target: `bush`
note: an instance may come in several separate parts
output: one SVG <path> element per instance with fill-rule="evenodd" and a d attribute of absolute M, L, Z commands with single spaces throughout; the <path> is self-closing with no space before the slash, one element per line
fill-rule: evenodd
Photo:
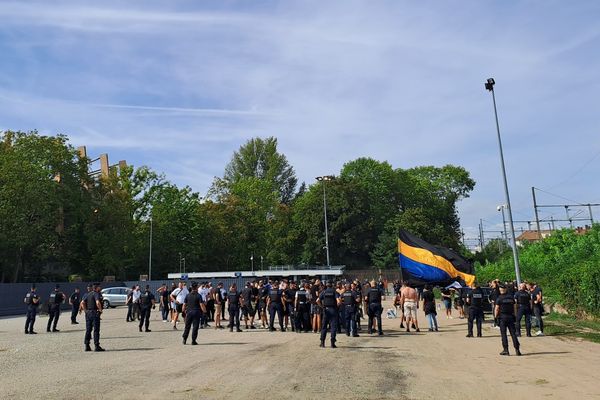
<path fill-rule="evenodd" d="M 572 312 L 578 313 L 583 312 L 600 317 L 600 225 L 596 224 L 593 228 L 583 235 L 576 234 L 571 230 L 566 229 L 557 231 L 551 236 L 539 242 L 526 245 L 520 249 L 520 256 L 521 276 L 523 280 L 536 282 L 543 288 L 546 299 L 559 302 Z M 479 282 L 485 282 L 493 279 L 508 280 L 514 280 L 514 266 L 511 254 L 506 254 L 498 262 L 481 265 L 476 265 L 476 271 Z"/>

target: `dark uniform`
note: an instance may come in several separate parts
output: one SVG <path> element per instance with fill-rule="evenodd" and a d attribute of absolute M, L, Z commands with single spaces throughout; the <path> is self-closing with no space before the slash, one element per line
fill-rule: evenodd
<path fill-rule="evenodd" d="M 357 294 L 351 290 L 347 290 L 341 294 L 342 301 L 342 305 L 344 309 L 345 327 L 346 335 L 349 336 L 352 334 L 352 336 L 357 337 L 359 336 L 357 332 L 356 321 L 356 317 L 355 317 L 357 305 Z"/>
<path fill-rule="evenodd" d="M 308 292 L 303 288 L 302 288 L 296 292 L 297 302 L 295 321 L 296 327 L 296 332 L 298 333 L 301 331 L 308 332 L 310 329 L 310 305 L 308 302 Z"/>
<path fill-rule="evenodd" d="M 320 338 L 321 342 L 320 346 L 324 348 L 324 343 L 326 339 L 328 324 L 330 325 L 331 337 L 331 347 L 335 348 L 336 336 L 337 332 L 338 316 L 337 299 L 339 298 L 339 294 L 331 287 L 327 287 L 319 296 L 320 303 L 323 308 L 324 319 L 323 320 Z"/>
<path fill-rule="evenodd" d="M 275 318 L 275 314 L 277 314 L 281 331 L 284 332 L 285 330 L 283 323 L 283 313 L 282 294 L 282 290 L 275 287 L 272 287 L 269 292 L 270 303 L 269 304 L 270 322 L 269 326 L 271 331 L 275 331 L 274 324 Z"/>
<path fill-rule="evenodd" d="M 143 294 L 142 292 L 139 300 L 140 314 L 139 331 L 142 332 L 142 326 L 145 326 L 145 332 L 152 332 L 149 328 L 151 310 L 153 306 L 153 302 L 155 301 L 155 297 L 148 287 Z"/>
<path fill-rule="evenodd" d="M 468 293 L 466 302 L 468 306 L 468 332 L 467 337 L 473 337 L 473 322 L 475 321 L 477 328 L 477 337 L 482 337 L 482 325 L 484 317 L 483 310 L 483 303 L 484 293 L 482 289 L 478 286 Z"/>
<path fill-rule="evenodd" d="M 382 300 L 382 291 L 376 287 L 372 287 L 367 291 L 368 317 L 368 333 L 372 334 L 373 319 L 376 319 L 378 327 L 379 335 L 383 335 L 382 326 L 382 319 L 381 317 L 383 310 L 381 302 Z"/>
<path fill-rule="evenodd" d="M 521 321 L 524 315 L 525 319 L 526 335 L 531 338 L 531 317 L 532 313 L 531 302 L 531 297 L 530 293 L 526 290 L 519 290 L 515 295 L 515 299 L 517 303 L 516 330 L 517 336 L 521 336 Z"/>
<path fill-rule="evenodd" d="M 64 295 L 57 287 L 54 292 L 50 294 L 48 302 L 48 312 L 49 318 L 47 326 L 47 332 L 51 332 L 51 326 L 53 332 L 59 332 L 57 325 L 60 314 L 60 306 L 64 300 Z"/>
<path fill-rule="evenodd" d="M 100 341 L 100 315 L 102 310 L 98 308 L 97 302 L 101 302 L 101 295 L 95 291 L 90 291 L 84 295 L 82 301 L 85 308 L 86 330 L 84 339 L 85 349 L 87 351 L 91 351 L 90 345 L 90 341 L 92 337 L 92 330 L 93 332 L 93 339 L 95 347 L 95 351 L 105 351 L 100 346 L 99 339 Z"/>
<path fill-rule="evenodd" d="M 31 291 L 26 294 L 24 301 L 27 305 L 27 309 L 25 329 L 25 334 L 37 334 L 33 330 L 39 304 L 39 297 L 35 291 L 35 287 L 33 287 Z"/>
<path fill-rule="evenodd" d="M 81 293 L 78 291 L 74 291 L 71 295 L 69 300 L 72 307 L 71 318 L 71 323 L 74 324 L 79 324 L 76 320 L 80 305 L 81 299 Z"/>
<path fill-rule="evenodd" d="M 295 297 L 297 290 L 289 288 L 284 291 L 285 302 L 285 306 L 284 315 L 288 317 L 291 321 L 291 328 L 293 332 L 295 329 L 294 318 L 295 320 L 295 309 L 294 305 Z"/>
<path fill-rule="evenodd" d="M 191 327 L 192 329 L 192 345 L 197 345 L 197 339 L 198 333 L 202 312 L 201 308 L 201 304 L 203 304 L 203 299 L 201 295 L 196 290 L 192 290 L 186 297 L 184 301 L 186 309 L 185 326 L 182 337 L 183 337 L 183 344 L 187 344 L 186 343 L 189 333 Z"/>
<path fill-rule="evenodd" d="M 246 323 L 246 329 L 248 329 L 247 320 L 254 315 L 254 311 L 252 305 L 252 288 L 247 286 L 243 290 L 242 288 L 241 297 L 243 301 L 242 310 L 242 314 Z"/>
<path fill-rule="evenodd" d="M 241 332 L 240 325 L 239 310 L 240 312 L 240 293 L 235 289 L 229 291 L 227 295 L 228 301 L 229 323 L 229 328 L 232 333 L 234 326 L 235 322 L 235 327 L 238 332 Z"/>
<path fill-rule="evenodd" d="M 515 309 L 514 311 L 515 302 L 514 297 L 507 293 L 499 295 L 496 299 L 496 304 L 499 308 L 499 313 L 498 317 L 503 349 L 502 355 L 509 355 L 508 346 L 507 329 L 509 332 L 517 355 L 521 355 L 519 349 L 520 347 L 518 339 L 516 335 L 515 326 Z"/>

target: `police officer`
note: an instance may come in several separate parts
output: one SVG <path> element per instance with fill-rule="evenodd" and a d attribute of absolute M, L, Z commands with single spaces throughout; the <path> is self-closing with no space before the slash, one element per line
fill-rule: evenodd
<path fill-rule="evenodd" d="M 93 331 L 93 338 L 95 347 L 94 351 L 99 352 L 104 351 L 99 342 L 100 336 L 100 316 L 102 312 L 102 305 L 100 293 L 100 284 L 96 282 L 93 286 L 93 290 L 87 293 L 84 296 L 81 303 L 81 309 L 85 311 L 86 323 L 86 330 L 84 339 L 85 351 L 91 351 L 90 342 L 92 335 L 92 329 Z"/>
<path fill-rule="evenodd" d="M 357 306 L 360 302 L 360 298 L 351 288 L 351 284 L 345 284 L 345 289 L 341 296 L 342 300 L 342 304 L 344 309 L 345 325 L 346 336 L 360 337 L 357 332 L 356 321 L 355 313 L 356 313 Z"/>
<path fill-rule="evenodd" d="M 206 313 L 207 310 L 202 297 L 198 292 L 198 286 L 197 282 L 192 282 L 192 290 L 185 298 L 182 309 L 186 316 L 185 319 L 185 326 L 183 334 L 183 344 L 185 345 L 190 331 L 190 327 L 192 327 L 192 345 L 198 345 L 196 339 L 197 339 L 201 316 L 202 313 Z"/>
<path fill-rule="evenodd" d="M 39 304 L 39 297 L 36 292 L 36 286 L 34 283 L 31 287 L 31 291 L 27 293 L 24 299 L 24 302 L 27 306 L 26 320 L 25 329 L 25 334 L 38 334 L 33 330 Z"/>
<path fill-rule="evenodd" d="M 515 330 L 515 313 L 516 303 L 513 295 L 507 294 L 507 288 L 505 284 L 499 284 L 499 290 L 500 294 L 496 299 L 494 313 L 495 317 L 498 319 L 502 341 L 503 350 L 499 355 L 509 356 L 507 332 L 508 328 L 517 356 L 521 355 L 519 342 Z"/>
<path fill-rule="evenodd" d="M 235 321 L 236 332 L 243 332 L 240 328 L 240 312 L 241 298 L 240 294 L 237 289 L 237 284 L 233 283 L 230 288 L 227 294 L 228 307 L 229 317 L 229 324 L 230 332 L 233 332 L 234 324 Z"/>
<path fill-rule="evenodd" d="M 74 291 L 71 295 L 69 299 L 69 304 L 70 304 L 72 308 L 71 317 L 71 324 L 79 324 L 76 320 L 78 311 L 79 311 L 81 299 L 80 289 L 76 287 Z"/>
<path fill-rule="evenodd" d="M 306 333 L 310 330 L 310 306 L 309 302 L 310 298 L 310 292 L 308 283 L 304 283 L 300 289 L 296 292 L 295 299 L 295 304 L 294 302 L 296 313 L 295 321 L 296 327 L 296 332 L 299 333 L 302 331 Z"/>
<path fill-rule="evenodd" d="M 57 325 L 60 314 L 60 306 L 65 298 L 64 294 L 60 290 L 60 285 L 57 284 L 53 292 L 49 295 L 48 306 L 48 310 L 49 318 L 47 326 L 47 332 L 51 332 L 51 326 L 52 328 L 52 332 L 59 332 Z"/>
<path fill-rule="evenodd" d="M 248 323 L 250 319 L 250 323 L 253 327 L 254 311 L 252 305 L 252 282 L 248 281 L 245 287 L 241 292 L 241 297 L 242 305 L 241 307 L 246 329 L 250 329 Z"/>
<path fill-rule="evenodd" d="M 329 323 L 331 334 L 331 347 L 334 348 L 338 347 L 335 345 L 336 339 L 338 319 L 338 306 L 340 303 L 339 295 L 333 287 L 332 282 L 328 281 L 326 285 L 326 289 L 320 294 L 317 302 L 323 309 L 324 319 L 322 325 L 320 339 L 320 347 L 325 347 L 325 342 L 327 334 L 327 328 Z"/>
<path fill-rule="evenodd" d="M 476 281 L 474 289 L 467 293 L 466 302 L 468 309 L 468 333 L 465 337 L 473 337 L 473 322 L 476 321 L 477 331 L 477 337 L 482 337 L 483 309 L 483 304 L 484 292 Z"/>
<path fill-rule="evenodd" d="M 295 296 L 298 289 L 296 282 L 291 282 L 289 287 L 284 290 L 284 302 L 285 306 L 284 313 L 284 325 L 287 330 L 288 322 L 290 320 L 291 330 L 295 332 L 295 322 L 294 324 L 295 316 Z"/>
<path fill-rule="evenodd" d="M 277 314 L 280 327 L 281 331 L 285 333 L 285 329 L 283 323 L 283 312 L 284 302 L 282 290 L 279 289 L 279 283 L 280 282 L 276 281 L 271 288 L 267 299 L 267 307 L 269 310 L 270 315 L 270 319 L 269 330 L 272 332 L 276 330 L 274 326 L 275 314 Z"/>
<path fill-rule="evenodd" d="M 370 283 L 370 287 L 366 294 L 365 299 L 367 303 L 368 315 L 368 333 L 371 334 L 373 333 L 373 323 L 375 318 L 377 320 L 378 332 L 379 336 L 383 335 L 382 326 L 382 319 L 381 317 L 383 310 L 381 302 L 382 302 L 383 293 L 382 290 L 377 287 L 374 280 Z"/>
<path fill-rule="evenodd" d="M 140 295 L 139 304 L 140 310 L 140 314 L 139 331 L 142 332 L 142 326 L 146 325 L 145 326 L 145 332 L 151 332 L 149 325 L 151 310 L 155 308 L 155 297 L 153 293 L 151 293 L 150 286 L 146 285 L 145 291 Z"/>
<path fill-rule="evenodd" d="M 532 300 L 530 292 L 528 291 L 525 283 L 521 283 L 519 286 L 519 290 L 515 294 L 515 299 L 517 303 L 516 330 L 517 336 L 521 336 L 521 321 L 524 315 L 525 321 L 526 333 L 527 337 L 531 337 L 531 326 L 532 304 Z"/>

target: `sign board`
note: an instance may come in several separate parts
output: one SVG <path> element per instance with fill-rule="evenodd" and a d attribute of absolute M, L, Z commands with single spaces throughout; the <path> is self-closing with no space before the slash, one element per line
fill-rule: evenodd
<path fill-rule="evenodd" d="M 187 280 L 188 278 L 188 274 L 181 274 L 181 280 Z"/>
<path fill-rule="evenodd" d="M 238 278 L 242 276 L 242 273 L 240 272 L 235 272 L 235 277 Z"/>

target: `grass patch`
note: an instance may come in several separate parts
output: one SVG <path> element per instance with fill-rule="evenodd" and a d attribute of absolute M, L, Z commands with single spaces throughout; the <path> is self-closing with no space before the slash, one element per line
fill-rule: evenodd
<path fill-rule="evenodd" d="M 545 333 L 549 336 L 554 336 L 570 338 L 577 338 L 597 343 L 600 343 L 600 321 L 594 320 L 581 320 L 571 316 L 556 313 L 552 313 L 544 317 Z"/>

